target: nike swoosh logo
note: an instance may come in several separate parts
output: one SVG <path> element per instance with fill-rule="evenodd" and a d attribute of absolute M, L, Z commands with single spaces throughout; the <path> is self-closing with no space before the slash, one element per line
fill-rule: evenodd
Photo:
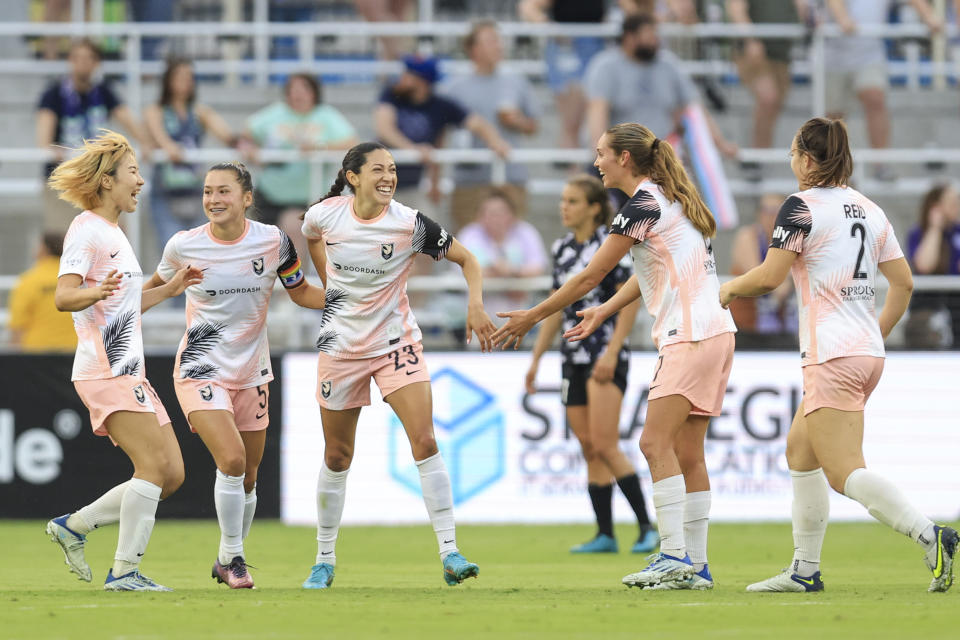
<path fill-rule="evenodd" d="M 808 579 L 798 576 L 794 575 L 793 578 L 796 581 L 800 582 L 809 586 L 814 586 L 815 582 L 812 578 Z"/>
<path fill-rule="evenodd" d="M 120 251 L 119 250 L 115 252 L 110 254 L 110 257 L 111 259 L 116 257 Z"/>
<path fill-rule="evenodd" d="M 661 385 L 651 385 L 649 388 L 651 391 L 656 388 L 660 386 Z"/>
<path fill-rule="evenodd" d="M 327 551 L 329 552 L 321 552 L 321 555 L 329 555 L 333 553 L 332 551 Z"/>
<path fill-rule="evenodd" d="M 413 375 L 420 372 L 422 370 L 417 370 L 415 371 L 407 371 L 406 374 L 408 376 Z"/>
<path fill-rule="evenodd" d="M 454 542 L 454 540 L 444 540 L 444 544 L 449 544 Z"/>
<path fill-rule="evenodd" d="M 325 244 L 328 246 L 334 246 L 340 244 L 340 242 L 333 242 L 325 241 Z"/>
<path fill-rule="evenodd" d="M 136 553 L 137 557 L 141 557 L 145 554 L 143 553 Z"/>
<path fill-rule="evenodd" d="M 262 418 L 267 414 L 265 413 L 261 414 L 257 414 L 254 418 L 258 420 Z"/>

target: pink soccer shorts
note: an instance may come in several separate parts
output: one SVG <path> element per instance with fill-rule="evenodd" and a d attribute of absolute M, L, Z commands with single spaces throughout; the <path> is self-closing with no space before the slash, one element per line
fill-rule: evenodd
<path fill-rule="evenodd" d="M 430 382 L 430 376 L 423 355 L 422 344 L 418 343 L 402 346 L 387 354 L 371 358 L 357 359 L 344 359 L 334 358 L 321 353 L 318 360 L 318 384 L 316 398 L 321 407 L 333 410 L 343 410 L 370 405 L 370 378 L 374 379 L 384 398 L 400 388 L 416 382 Z"/>
<path fill-rule="evenodd" d="M 653 379 L 650 383 L 648 401 L 672 395 L 683 395 L 692 405 L 690 415 L 717 416 L 721 413 L 723 400 L 732 366 L 735 343 L 734 333 L 726 332 L 701 341 L 676 343 L 664 346 L 660 351 Z"/>
<path fill-rule="evenodd" d="M 266 429 L 269 423 L 268 409 L 269 395 L 269 385 L 265 383 L 259 386 L 240 389 L 226 388 L 210 380 L 174 379 L 176 394 L 182 410 L 189 423 L 191 414 L 196 411 L 215 410 L 223 410 L 232 413 L 238 431 L 256 431 Z M 191 423 L 191 431 L 196 432 Z"/>
<path fill-rule="evenodd" d="M 104 424 L 111 414 L 121 411 L 156 413 L 158 424 L 162 426 L 171 422 L 169 417 L 155 391 L 146 378 L 137 378 L 133 376 L 119 376 L 114 378 L 93 380 L 75 380 L 74 386 L 84 405 L 88 408 L 93 432 L 99 436 L 109 436 Z"/>
<path fill-rule="evenodd" d="M 863 411 L 867 400 L 880 380 L 885 361 L 883 357 L 867 356 L 850 356 L 831 359 L 823 363 L 803 366 L 804 416 L 820 408 L 832 408 L 844 411 Z"/>

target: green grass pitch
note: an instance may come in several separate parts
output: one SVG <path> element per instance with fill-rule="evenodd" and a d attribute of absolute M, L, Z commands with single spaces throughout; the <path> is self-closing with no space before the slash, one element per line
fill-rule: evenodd
<path fill-rule="evenodd" d="M 42 522 L 1 521 L 0 531 L 0 637 L 4 639 L 90 638 L 134 640 L 212 638 L 264 640 L 280 638 L 606 638 L 897 638 L 958 637 L 960 586 L 945 594 L 926 593 L 930 578 L 922 563 L 920 550 L 906 539 L 875 523 L 831 524 L 823 555 L 826 592 L 817 594 L 746 594 L 747 583 L 768 577 L 788 563 L 793 549 L 788 524 L 720 524 L 711 526 L 710 559 L 717 586 L 712 592 L 647 592 L 621 586 L 620 577 L 644 566 L 642 555 L 572 556 L 566 549 L 592 534 L 588 526 L 460 526 L 458 536 L 462 552 L 481 567 L 479 578 L 452 588 L 443 583 L 434 537 L 429 527 L 346 527 L 341 532 L 336 580 L 329 591 L 307 592 L 299 589 L 315 556 L 314 530 L 256 521 L 246 548 L 258 589 L 233 592 L 209 578 L 219 535 L 215 522 L 159 521 L 143 566 L 144 573 L 176 590 L 170 594 L 107 593 L 100 590 L 116 544 L 116 527 L 97 531 L 88 538 L 87 556 L 95 575 L 93 584 L 79 582 L 64 566 L 60 549 L 46 538 Z M 618 526 L 620 545 L 628 549 L 635 529 Z"/>

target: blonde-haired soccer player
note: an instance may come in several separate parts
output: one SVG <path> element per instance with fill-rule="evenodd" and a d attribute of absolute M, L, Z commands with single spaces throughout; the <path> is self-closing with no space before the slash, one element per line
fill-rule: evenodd
<path fill-rule="evenodd" d="M 84 557 L 85 536 L 93 529 L 119 521 L 119 540 L 113 566 L 108 572 L 103 589 L 115 591 L 170 591 L 138 572 L 153 528 L 158 501 L 172 494 L 181 485 L 184 475 L 180 450 L 165 409 L 145 376 L 140 314 L 166 298 L 180 294 L 189 285 L 200 280 L 200 272 L 187 266 L 177 271 L 164 286 L 144 289 L 142 271 L 132 248 L 117 222 L 122 213 L 134 212 L 143 182 L 133 149 L 122 135 L 105 130 L 98 138 L 86 141 L 80 155 L 57 166 L 48 183 L 65 200 L 83 211 L 73 220 L 66 235 L 54 301 L 59 310 L 72 312 L 78 341 L 72 376 L 77 393 L 89 410 L 94 434 L 106 435 L 128 455 L 134 466 L 134 476 L 78 511 L 50 520 L 45 531 L 62 547 L 69 568 L 82 579 L 90 582 L 93 574 Z"/>
<path fill-rule="evenodd" d="M 380 143 L 365 142 L 352 147 L 344 157 L 337 179 L 327 194 L 307 211 L 303 225 L 313 261 L 326 287 L 326 303 L 317 344 L 319 350 L 317 399 L 320 406 L 325 449 L 317 487 L 318 525 L 318 552 L 304 589 L 327 589 L 333 581 L 336 561 L 335 547 L 344 503 L 346 479 L 353 455 L 356 430 L 361 408 L 368 404 L 371 377 L 405 429 L 420 477 L 423 499 L 436 535 L 446 583 L 452 586 L 478 574 L 478 565 L 469 562 L 458 552 L 450 479 L 434 436 L 430 377 L 422 351 L 421 332 L 412 313 L 405 285 L 417 253 L 459 264 L 468 286 L 467 341 L 475 331 L 485 352 L 495 326 L 483 310 L 481 270 L 476 258 L 436 222 L 393 199 L 398 178 L 392 154 Z M 354 195 L 340 195 L 347 186 Z"/>
<path fill-rule="evenodd" d="M 892 482 L 866 467 L 862 449 L 865 403 L 878 383 L 884 367 L 884 340 L 906 310 L 912 289 L 912 275 L 891 226 L 881 208 L 848 185 L 853 166 L 845 125 L 839 120 L 816 118 L 807 121 L 795 135 L 790 149 L 791 167 L 801 189 L 782 204 L 773 233 L 770 248 L 763 263 L 720 288 L 720 303 L 726 306 L 737 297 L 764 295 L 781 284 L 792 270 L 799 307 L 799 333 L 804 394 L 788 435 L 786 455 L 793 482 L 793 531 L 795 551 L 791 565 L 778 575 L 747 587 L 747 591 L 810 592 L 824 589 L 819 566 L 829 513 L 827 482 L 833 489 L 863 504 L 872 516 L 918 543 L 925 551 L 925 561 L 933 574 L 929 591 L 947 591 L 953 582 L 952 565 L 959 537 L 953 528 L 936 525 L 918 511 Z M 879 319 L 875 316 L 875 284 L 878 270 L 890 285 Z"/>
<path fill-rule="evenodd" d="M 497 314 L 510 319 L 494 335 L 495 344 L 517 345 L 533 325 L 573 302 L 595 287 L 628 251 L 633 255 L 634 275 L 605 304 L 578 312 L 584 320 L 563 336 L 580 341 L 597 329 L 607 317 L 641 296 L 655 321 L 651 332 L 659 353 L 649 393 L 649 403 L 640 445 L 653 479 L 653 498 L 660 538 L 660 552 L 651 557 L 648 567 L 623 577 L 624 585 L 658 589 L 708 589 L 714 586 L 707 560 L 707 529 L 711 497 L 703 446 L 710 417 L 719 415 L 732 364 L 735 326 L 729 311 L 721 308 L 716 298 L 719 288 L 711 240 L 716 228 L 714 219 L 669 144 L 640 124 L 628 123 L 609 128 L 597 142 L 595 163 L 607 188 L 618 188 L 632 196 L 614 218 L 609 235 L 585 268 L 539 305 L 529 310 Z"/>
<path fill-rule="evenodd" d="M 174 235 L 166 244 L 161 262 L 149 285 L 161 285 L 188 264 L 203 271 L 203 282 L 186 290 L 187 329 L 178 349 L 174 375 L 177 397 L 193 431 L 199 434 L 215 461 L 214 501 L 221 531 L 219 552 L 211 576 L 232 588 L 254 588 L 246 563 L 243 544 L 251 526 L 256 506 L 256 480 L 265 445 L 268 422 L 269 383 L 273 378 L 266 327 L 267 314 L 275 278 L 279 280 L 296 304 L 317 310 L 324 306 L 324 291 L 306 282 L 297 253 L 290 238 L 276 226 L 248 220 L 245 213 L 255 199 L 250 172 L 241 163 L 224 163 L 213 166 L 205 175 L 202 204 L 209 223 Z"/>

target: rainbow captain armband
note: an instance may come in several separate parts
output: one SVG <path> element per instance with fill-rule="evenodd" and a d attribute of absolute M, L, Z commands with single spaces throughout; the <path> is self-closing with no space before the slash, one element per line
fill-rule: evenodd
<path fill-rule="evenodd" d="M 304 282 L 305 278 L 301 268 L 301 261 L 297 257 L 291 265 L 285 268 L 281 267 L 278 271 L 278 276 L 284 288 L 289 289 L 295 288 Z"/>

